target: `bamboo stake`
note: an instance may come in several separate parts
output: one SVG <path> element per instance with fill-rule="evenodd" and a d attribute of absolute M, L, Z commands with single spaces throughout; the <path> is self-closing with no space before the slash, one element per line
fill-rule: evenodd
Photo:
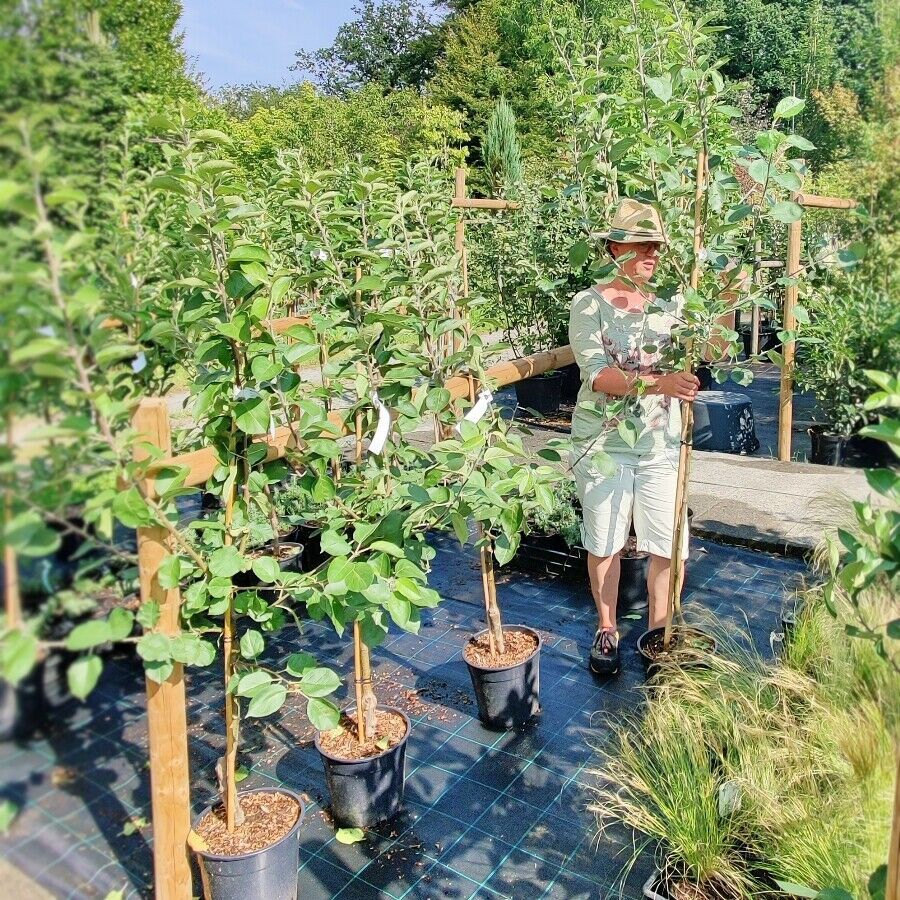
<path fill-rule="evenodd" d="M 357 735 L 359 743 L 364 744 L 367 740 L 366 718 L 363 713 L 364 707 L 362 664 L 362 642 L 359 622 L 357 619 L 354 623 L 353 637 L 354 645 L 354 682 L 357 718 Z"/>
<path fill-rule="evenodd" d="M 756 356 L 759 352 L 760 311 L 758 306 L 755 302 L 751 311 L 751 355 Z M 762 241 L 756 240 L 754 250 L 754 273 L 758 287 L 762 285 L 762 274 L 759 265 L 761 255 Z"/>
<path fill-rule="evenodd" d="M 793 388 L 795 352 L 795 341 L 789 340 L 784 342 L 783 351 L 783 361 L 780 387 L 778 445 L 779 461 L 789 461 L 791 457 L 793 413 Z M 802 222 L 798 220 L 788 225 L 788 234 L 785 275 L 789 278 L 796 278 L 800 272 L 800 260 L 802 237 Z M 796 327 L 796 320 L 794 310 L 799 294 L 798 284 L 790 284 L 785 289 L 782 326 L 785 331 L 793 331 Z"/>
<path fill-rule="evenodd" d="M 18 559 L 16 550 L 7 542 L 4 547 L 4 585 L 6 618 L 8 627 L 13 630 L 22 628 L 23 620 L 19 579 Z M 6 444 L 11 464 L 14 457 L 14 423 L 12 411 L 8 409 L 6 415 Z M 11 481 L 5 490 L 4 520 L 7 526 L 13 517 L 14 499 Z"/>
<path fill-rule="evenodd" d="M 190 829 L 190 803 L 185 684 L 182 664 L 175 661 L 170 677 L 161 684 L 146 678 L 152 816 L 154 835 L 154 896 L 160 900 L 189 900 L 193 894 L 187 840 Z M 159 585 L 158 574 L 160 563 L 174 550 L 169 533 L 163 527 L 141 527 L 136 530 L 141 599 L 142 603 L 155 602 L 159 605 L 160 615 L 155 631 L 175 636 L 180 633 L 180 592 L 178 587 L 164 589 Z M 171 453 L 171 439 L 168 409 L 164 398 L 141 400 L 133 419 L 134 432 L 143 436 L 145 443 L 158 447 L 167 455 Z M 147 451 L 139 443 L 134 451 L 136 460 L 147 459 Z"/>
<path fill-rule="evenodd" d="M 223 672 L 225 688 L 225 723 L 226 749 L 221 777 L 223 798 L 226 814 L 226 827 L 230 833 L 240 824 L 243 817 L 239 815 L 236 782 L 236 765 L 239 723 L 235 697 L 228 689 L 233 674 L 234 636 L 234 617 L 233 610 L 234 590 L 230 590 L 223 625 Z M 224 543 L 227 546 L 232 544 L 231 528 L 233 517 L 236 487 L 233 479 L 225 503 L 224 522 L 225 526 Z M 234 436 L 231 449 L 234 454 Z"/>
<path fill-rule="evenodd" d="M 693 427 L 693 403 L 681 401 L 682 422 L 675 506 L 675 517 L 670 565 L 669 592 L 664 632 L 664 646 L 667 650 L 671 644 L 673 619 L 676 614 L 680 615 L 680 605 L 683 577 L 683 543 L 686 520 L 689 475 L 690 471 Z M 699 284 L 699 258 L 703 237 L 703 203 L 706 186 L 707 151 L 704 143 L 698 151 L 694 206 L 694 255 L 689 286 L 696 291 Z M 692 375 L 692 342 L 687 342 L 685 372 Z"/>
<path fill-rule="evenodd" d="M 893 810 L 892 827 L 889 848 L 887 878 L 885 889 L 885 900 L 900 900 L 900 750 L 897 754 L 897 770 L 895 780 L 895 790 Z"/>

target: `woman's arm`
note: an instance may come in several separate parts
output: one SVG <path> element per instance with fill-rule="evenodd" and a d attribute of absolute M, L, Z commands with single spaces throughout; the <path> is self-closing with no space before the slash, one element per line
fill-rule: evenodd
<path fill-rule="evenodd" d="M 684 372 L 664 373 L 644 373 L 630 372 L 614 367 L 607 367 L 598 373 L 592 382 L 592 390 L 614 396 L 636 395 L 640 389 L 643 395 L 662 395 L 686 401 L 693 401 L 699 389 L 699 379 L 694 375 Z"/>

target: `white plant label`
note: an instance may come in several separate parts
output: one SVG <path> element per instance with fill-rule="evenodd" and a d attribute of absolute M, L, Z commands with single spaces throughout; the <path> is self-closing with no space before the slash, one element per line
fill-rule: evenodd
<path fill-rule="evenodd" d="M 379 398 L 377 391 L 373 391 L 372 396 L 373 403 L 378 412 L 378 421 L 376 427 L 375 433 L 369 445 L 368 452 L 375 455 L 380 455 L 383 451 L 389 434 L 391 423 L 391 419 L 390 412 L 385 404 Z"/>
<path fill-rule="evenodd" d="M 469 421 L 476 424 L 481 420 L 488 410 L 492 401 L 493 397 L 492 393 L 487 388 L 483 388 L 479 391 L 477 400 L 473 406 L 463 417 L 463 421 Z M 460 425 L 457 423 L 456 432 L 460 432 Z"/>

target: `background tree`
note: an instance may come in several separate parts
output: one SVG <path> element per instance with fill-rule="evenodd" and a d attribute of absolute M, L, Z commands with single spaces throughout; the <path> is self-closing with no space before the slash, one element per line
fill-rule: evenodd
<path fill-rule="evenodd" d="M 488 181 L 494 195 L 513 195 L 522 177 L 522 167 L 521 150 L 516 130 L 515 116 L 506 99 L 501 97 L 497 104 L 489 122 L 482 147 L 482 157 Z"/>
<path fill-rule="evenodd" d="M 313 51 L 301 50 L 296 52 L 297 61 L 292 69 L 310 75 L 327 95 L 345 96 L 348 92 L 368 84 L 376 84 L 387 90 L 410 87 L 421 87 L 432 73 L 435 51 L 434 37 L 435 25 L 427 7 L 417 0 L 360 0 L 352 7 L 356 18 L 340 26 L 332 46 Z"/>

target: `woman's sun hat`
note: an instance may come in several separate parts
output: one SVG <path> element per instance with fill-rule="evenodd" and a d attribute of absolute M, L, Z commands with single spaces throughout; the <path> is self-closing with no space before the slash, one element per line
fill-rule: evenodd
<path fill-rule="evenodd" d="M 661 221 L 657 211 L 651 205 L 629 198 L 622 200 L 613 216 L 608 230 L 597 233 L 597 237 L 621 243 L 655 242 L 664 243 L 664 238 Z"/>

